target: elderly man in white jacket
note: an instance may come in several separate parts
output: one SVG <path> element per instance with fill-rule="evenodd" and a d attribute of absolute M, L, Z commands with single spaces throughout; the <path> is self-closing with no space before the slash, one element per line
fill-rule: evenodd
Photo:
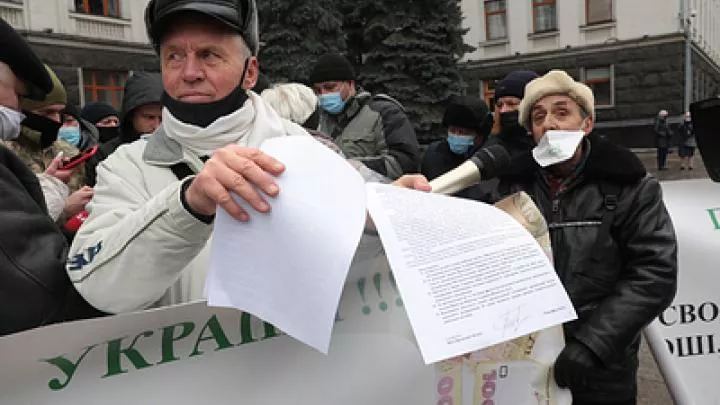
<path fill-rule="evenodd" d="M 264 196 L 276 196 L 280 191 L 273 178 L 285 170 L 281 163 L 256 149 L 265 139 L 295 134 L 308 135 L 302 128 L 283 119 L 257 95 L 250 91 L 258 78 L 258 52 L 257 13 L 255 0 L 207 0 L 199 1 L 150 0 L 146 10 L 146 23 L 149 36 L 160 57 L 164 88 L 162 125 L 154 135 L 121 147 L 99 166 L 94 198 L 89 206 L 90 215 L 74 239 L 67 266 L 70 277 L 81 294 L 95 307 L 108 312 L 117 313 L 202 299 L 213 218 L 218 205 L 239 221 L 247 221 L 253 213 L 244 211 L 230 196 L 229 192 L 235 192 L 261 214 L 271 210 Z"/>

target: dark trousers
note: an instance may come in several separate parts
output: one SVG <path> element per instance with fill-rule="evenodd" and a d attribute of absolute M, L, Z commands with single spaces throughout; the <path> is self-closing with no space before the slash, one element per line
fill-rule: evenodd
<path fill-rule="evenodd" d="M 666 168 L 667 158 L 669 148 L 665 147 L 658 147 L 657 150 L 657 157 L 658 169 L 661 169 Z"/>
<path fill-rule="evenodd" d="M 574 400 L 571 405 L 636 405 L 637 402 L 635 398 L 634 398 L 629 400 L 618 402 L 596 402 L 578 401 Z"/>

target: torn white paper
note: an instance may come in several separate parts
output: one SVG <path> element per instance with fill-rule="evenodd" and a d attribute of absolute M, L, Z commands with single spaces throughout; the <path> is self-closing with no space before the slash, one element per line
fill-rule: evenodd
<path fill-rule="evenodd" d="M 532 236 L 508 214 L 490 205 L 472 201 L 377 184 L 368 184 L 368 208 L 380 235 L 424 360 L 429 364 L 481 349 L 575 319 L 575 311 L 548 258 Z"/>
<path fill-rule="evenodd" d="M 242 205 L 251 216 L 249 224 L 234 220 L 222 209 L 218 210 L 213 230 L 211 253 L 211 265 L 206 287 L 209 306 L 230 306 L 250 313 L 274 325 L 289 335 L 324 353 L 328 351 L 332 329 L 339 301 L 351 262 L 363 230 L 366 218 L 364 181 L 356 170 L 337 154 L 310 137 L 295 136 L 269 139 L 260 148 L 286 165 L 286 171 L 276 179 L 281 191 L 277 198 L 268 198 L 273 212 L 260 215 L 241 200 Z"/>

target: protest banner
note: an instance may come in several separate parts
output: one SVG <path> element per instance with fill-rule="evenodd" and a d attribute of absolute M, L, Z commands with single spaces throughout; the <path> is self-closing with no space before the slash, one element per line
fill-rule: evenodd
<path fill-rule="evenodd" d="M 72 323 L 54 325 L 0 338 L 0 403 L 18 405 L 51 403 L 55 405 L 154 403 L 193 404 L 209 402 L 324 404 L 490 405 L 496 403 L 569 405 L 568 392 L 556 388 L 550 372 L 550 365 L 563 346 L 561 328 L 557 327 L 458 358 L 428 366 L 423 363 L 400 296 L 377 237 L 369 236 L 361 240 L 362 261 L 356 261 L 351 269 L 338 310 L 329 352 L 326 356 L 285 335 L 274 327 L 248 314 L 231 309 L 211 308 L 200 302 Z M 504 208 L 525 224 L 548 253 L 547 227 L 536 221 L 543 220 L 525 194 L 511 197 Z"/>
<path fill-rule="evenodd" d="M 720 185 L 712 183 L 709 179 L 666 182 L 662 183 L 665 202 L 674 224 L 678 240 L 678 290 L 673 302 L 646 330 L 647 339 L 675 401 L 681 405 L 719 404 L 720 388 L 715 378 L 715 373 L 720 367 L 720 297 L 717 287 L 720 277 L 715 259 L 720 248 Z"/>

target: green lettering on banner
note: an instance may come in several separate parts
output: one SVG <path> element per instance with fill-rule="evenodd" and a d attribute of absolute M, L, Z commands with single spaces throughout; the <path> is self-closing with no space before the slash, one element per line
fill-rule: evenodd
<path fill-rule="evenodd" d="M 717 217 L 720 213 L 720 208 L 715 208 L 713 209 L 709 209 L 707 210 L 709 214 L 714 226 L 716 230 L 720 230 L 720 218 Z"/>
<path fill-rule="evenodd" d="M 265 335 L 263 339 L 263 340 L 281 336 L 281 334 L 273 325 L 266 322 L 264 322 L 264 329 Z"/>
<path fill-rule="evenodd" d="M 135 368 L 138 369 L 146 368 L 152 366 L 142 356 L 138 350 L 134 348 L 140 337 L 149 337 L 153 335 L 153 331 L 145 331 L 135 337 L 127 348 L 123 349 L 121 347 L 123 338 L 111 340 L 112 341 L 107 342 L 107 374 L 101 377 L 104 378 L 126 373 L 129 370 L 123 370 L 121 362 L 121 356 L 125 355 Z"/>
<path fill-rule="evenodd" d="M 256 341 L 253 337 L 252 332 L 252 315 L 246 312 L 242 312 L 241 315 L 240 329 L 241 337 L 241 341 L 238 345 L 242 345 L 255 342 Z"/>
<path fill-rule="evenodd" d="M 233 346 L 228 339 L 219 322 L 216 315 L 213 315 L 202 328 L 197 340 L 193 352 L 189 355 L 191 357 L 203 354 L 203 351 L 199 350 L 199 346 L 202 341 L 214 339 L 218 346 L 214 351 L 217 351 L 229 348 Z M 206 337 L 205 334 L 206 330 L 209 330 L 211 335 Z"/>
<path fill-rule="evenodd" d="M 191 334 L 195 326 L 193 322 L 183 322 L 163 328 L 162 331 L 162 341 L 161 345 L 162 349 L 162 360 L 158 364 L 163 364 L 179 360 L 179 357 L 175 357 L 174 352 L 174 342 L 178 341 L 187 337 Z M 175 336 L 175 329 L 182 326 L 182 330 L 178 337 Z"/>
<path fill-rule="evenodd" d="M 59 378 L 55 378 L 49 381 L 48 385 L 51 390 L 55 391 L 63 389 L 69 384 L 79 365 L 90 350 L 98 345 L 93 345 L 86 348 L 85 350 L 75 363 L 62 356 L 58 356 L 54 358 L 41 360 L 60 368 L 58 369 L 64 373 L 67 378 L 65 382 L 61 382 Z"/>

